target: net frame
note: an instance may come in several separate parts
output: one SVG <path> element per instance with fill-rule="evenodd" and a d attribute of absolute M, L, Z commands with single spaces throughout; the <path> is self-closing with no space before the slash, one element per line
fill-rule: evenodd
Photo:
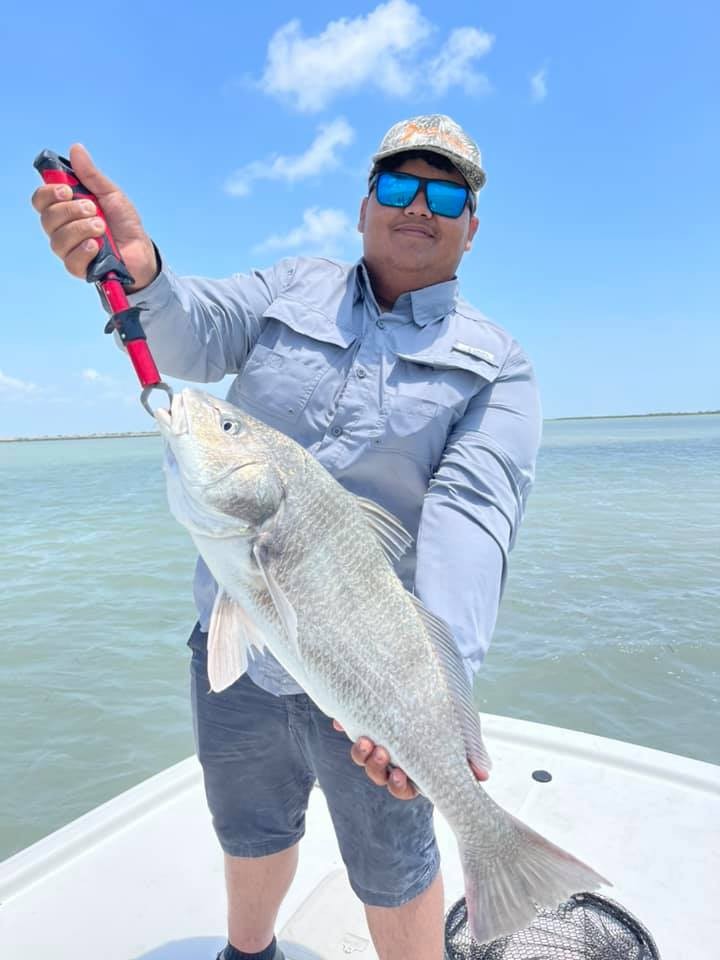
<path fill-rule="evenodd" d="M 618 902 L 590 892 L 575 893 L 553 910 L 542 909 L 528 927 L 513 934 L 481 945 L 471 937 L 468 926 L 466 901 L 464 897 L 457 901 L 448 911 L 445 922 L 445 960 L 661 960 L 655 941 L 645 926 Z M 628 938 L 635 938 L 635 949 L 628 952 Z M 561 943 L 563 937 L 567 938 L 567 943 Z"/>

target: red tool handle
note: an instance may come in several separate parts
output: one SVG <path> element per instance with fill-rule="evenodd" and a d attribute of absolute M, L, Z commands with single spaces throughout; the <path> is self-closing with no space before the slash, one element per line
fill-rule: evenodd
<path fill-rule="evenodd" d="M 97 198 L 80 182 L 67 159 L 49 150 L 44 150 L 35 158 L 34 165 L 46 183 L 65 184 L 71 187 L 74 199 L 89 199 L 96 205 L 98 215 L 105 224 L 105 231 L 97 254 L 88 266 L 86 277 L 88 282 L 95 283 L 112 311 L 112 316 L 106 328 L 106 332 L 117 330 L 126 348 L 138 378 L 145 389 L 162 383 L 159 373 L 148 347 L 139 317 L 140 308 L 130 306 L 124 288 L 134 282 L 116 246 Z"/>
<path fill-rule="evenodd" d="M 97 209 L 97 215 L 105 224 L 105 234 L 97 240 L 102 242 L 97 254 L 88 267 L 86 278 L 88 282 L 102 282 L 106 280 L 116 280 L 125 286 L 130 286 L 134 282 L 116 247 L 102 210 L 96 197 L 78 180 L 68 160 L 49 150 L 43 150 L 35 160 L 34 165 L 46 183 L 65 184 L 71 187 L 74 199 L 87 199 L 92 201 Z M 126 309 L 128 304 L 126 299 L 124 304 L 118 304 L 118 309 Z M 115 306 L 111 303 L 111 307 L 115 310 Z"/>

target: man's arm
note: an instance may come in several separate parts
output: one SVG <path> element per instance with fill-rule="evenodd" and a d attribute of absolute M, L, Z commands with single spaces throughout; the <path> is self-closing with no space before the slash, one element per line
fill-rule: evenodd
<path fill-rule="evenodd" d="M 449 436 L 442 459 L 424 500 L 418 537 L 415 592 L 429 609 L 448 623 L 462 655 L 469 678 L 479 669 L 493 633 L 506 572 L 507 557 L 516 537 L 532 482 L 541 431 L 541 411 L 537 387 L 531 366 L 519 349 L 512 352 L 498 378 L 471 401 L 465 414 Z M 388 751 L 363 736 L 352 745 L 351 755 L 374 783 L 387 787 L 397 799 L 412 799 L 418 792 L 401 769 L 390 771 Z M 487 780 L 488 773 L 472 766 L 478 780 Z"/>
<path fill-rule="evenodd" d="M 162 373 L 200 382 L 215 381 L 240 369 L 260 332 L 263 312 L 278 293 L 291 268 L 292 260 L 266 270 L 219 280 L 175 277 L 168 269 L 163 270 L 159 255 L 134 206 L 122 190 L 97 168 L 85 148 L 75 143 L 69 153 L 74 172 L 97 199 L 118 250 L 135 282 L 129 297 L 130 304 L 147 308 L 140 317 L 151 347 Z M 52 249 L 73 276 L 84 278 L 89 264 L 96 255 L 106 226 L 93 202 L 73 199 L 72 191 L 67 185 L 43 184 L 33 192 L 32 202 L 40 217 Z"/>
<path fill-rule="evenodd" d="M 506 576 L 508 554 L 515 541 L 532 484 L 542 425 L 539 395 L 532 368 L 519 348 L 513 350 L 496 380 L 475 396 L 448 439 L 441 463 L 431 481 L 424 502 L 418 536 L 415 592 L 430 610 L 448 623 L 457 643 L 470 677 L 479 669 L 489 645 Z"/>
<path fill-rule="evenodd" d="M 151 350 L 163 374 L 197 382 L 217 381 L 227 374 L 240 371 L 262 328 L 264 312 L 285 284 L 292 268 L 291 261 L 283 261 L 272 268 L 234 275 L 226 279 L 212 279 L 197 277 L 179 277 L 166 267 L 162 267 L 156 279 L 142 290 L 129 296 L 130 305 L 142 307 L 141 320 Z"/>

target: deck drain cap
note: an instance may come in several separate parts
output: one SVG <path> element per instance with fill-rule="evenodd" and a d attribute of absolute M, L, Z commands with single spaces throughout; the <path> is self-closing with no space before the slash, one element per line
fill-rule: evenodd
<path fill-rule="evenodd" d="M 536 781 L 544 783 L 552 781 L 552 775 L 548 771 L 542 770 L 537 770 L 532 773 L 532 778 Z"/>

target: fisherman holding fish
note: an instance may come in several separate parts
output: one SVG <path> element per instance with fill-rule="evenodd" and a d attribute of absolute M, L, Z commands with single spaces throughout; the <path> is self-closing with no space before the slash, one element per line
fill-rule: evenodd
<path fill-rule="evenodd" d="M 295 873 L 310 789 L 317 779 L 324 791 L 351 885 L 362 902 L 380 960 L 439 960 L 443 955 L 443 890 L 432 820 L 433 802 L 452 820 L 439 798 L 469 791 L 469 804 L 493 805 L 480 786 L 489 768 L 469 688 L 489 645 L 507 567 L 533 478 L 542 421 L 533 369 L 517 341 L 460 296 L 457 268 L 478 230 L 477 202 L 485 177 L 477 144 L 449 116 L 425 115 L 397 123 L 386 133 L 374 157 L 358 216 L 364 255 L 353 265 L 302 256 L 222 280 L 176 276 L 164 261 L 127 197 L 95 165 L 82 145 L 70 150 L 73 169 L 99 202 L 134 282 L 129 302 L 140 307 L 149 345 L 164 374 L 205 384 L 235 373 L 226 404 L 187 390 L 157 417 L 169 448 L 168 485 L 171 509 L 192 534 L 200 553 L 193 587 L 199 620 L 192 634 L 192 702 L 196 743 L 215 829 L 224 853 L 228 904 L 228 942 L 218 960 L 270 960 L 282 957 L 274 936 L 277 913 Z M 590 871 L 492 805 L 492 839 L 470 854 L 475 824 L 452 823 L 461 844 L 471 918 L 476 935 L 493 936 L 531 920 L 534 876 L 550 897 L 595 885 Z M 62 186 L 44 185 L 32 197 L 53 248 L 73 276 L 84 277 L 104 228 L 88 201 L 71 201 Z M 372 620 L 357 633 L 356 610 L 370 609 L 373 596 L 383 599 L 376 619 L 389 618 L 380 631 Z M 446 767 L 441 713 L 460 746 L 458 765 Z M 303 568 L 288 556 L 315 549 L 308 528 L 328 549 Z M 433 722 L 413 724 L 437 693 Z M 507 851 L 521 866 L 514 880 L 503 869 Z M 561 881 L 552 873 L 559 862 L 578 871 Z M 223 458 L 221 450 L 244 450 L 243 460 Z M 303 526 L 291 527 L 294 511 L 307 511 Z M 358 572 L 337 575 L 344 556 Z M 528 844 L 534 858 L 521 862 Z M 379 541 L 395 572 L 376 548 Z"/>

